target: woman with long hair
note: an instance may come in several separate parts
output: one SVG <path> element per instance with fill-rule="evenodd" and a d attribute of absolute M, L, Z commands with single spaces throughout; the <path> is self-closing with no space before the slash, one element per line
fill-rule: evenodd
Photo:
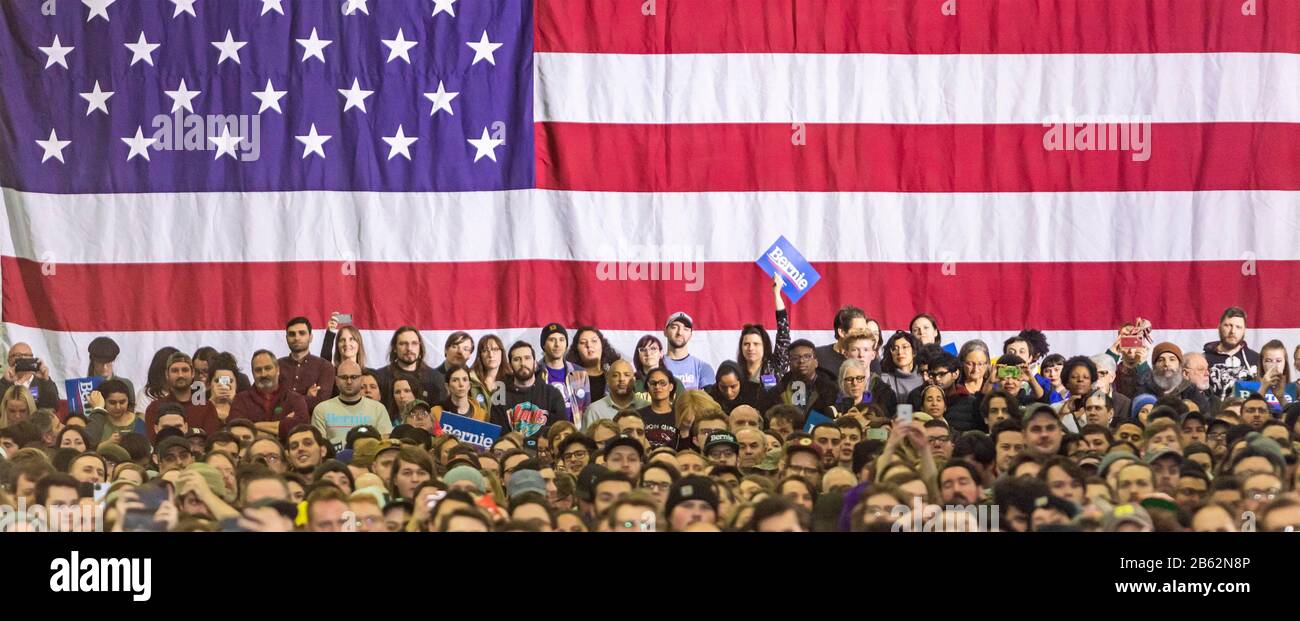
<path fill-rule="evenodd" d="M 1259 371 L 1259 380 L 1255 382 L 1237 382 L 1238 386 L 1234 391 L 1237 395 L 1257 391 L 1264 396 L 1271 410 L 1278 412 L 1297 400 L 1297 386 L 1292 382 L 1287 347 L 1279 340 L 1274 339 L 1266 343 L 1259 351 L 1260 362 Z"/>
<path fill-rule="evenodd" d="M 646 384 L 646 377 L 649 371 L 662 366 L 662 361 L 665 354 L 663 343 L 657 336 L 648 334 L 643 336 L 638 340 L 633 361 L 635 372 L 635 392 L 646 401 L 650 400 Z M 684 385 L 674 376 L 675 391 L 679 394 L 686 391 Z"/>
<path fill-rule="evenodd" d="M 442 411 L 484 422 L 488 421 L 488 409 L 471 397 L 471 376 L 469 368 L 462 365 L 448 365 L 447 370 L 446 383 L 449 396 L 440 404 L 441 412 L 436 413 L 439 417 Z"/>
<path fill-rule="evenodd" d="M 656 366 L 648 371 L 645 381 L 649 394 L 650 405 L 646 406 L 638 411 L 645 425 L 646 437 L 651 449 L 663 446 L 676 449 L 682 431 L 678 426 L 678 421 L 673 405 L 678 393 L 674 376 L 666 367 Z"/>
<path fill-rule="evenodd" d="M 909 325 L 909 331 L 916 339 L 920 346 L 932 344 L 941 344 L 941 334 L 936 321 L 932 315 L 925 313 L 920 313 L 913 318 Z"/>
<path fill-rule="evenodd" d="M 605 370 L 622 356 L 613 348 L 600 330 L 591 326 L 582 326 L 575 331 L 573 340 L 565 359 L 570 362 L 585 369 L 589 381 L 590 403 L 603 398 L 606 392 Z"/>
<path fill-rule="evenodd" d="M 789 316 L 781 292 L 783 282 L 779 274 L 774 276 L 772 289 L 773 293 L 776 317 L 777 334 L 774 346 L 765 328 L 760 324 L 747 324 L 742 328 L 735 360 L 743 375 L 745 381 L 758 384 L 770 390 L 789 370 L 788 350 L 791 341 L 789 325 Z"/>
<path fill-rule="evenodd" d="M 179 351 L 176 347 L 167 346 L 160 349 L 154 354 L 147 372 L 145 385 L 141 388 L 135 399 L 137 405 L 136 411 L 143 412 L 152 401 L 163 398 L 170 393 L 166 376 L 166 369 L 168 357 Z"/>
<path fill-rule="evenodd" d="M 502 367 L 505 351 L 503 341 L 496 334 L 489 334 L 480 338 L 476 347 L 476 357 L 470 369 L 470 379 L 471 385 L 470 394 L 471 398 L 484 408 L 490 408 L 492 403 L 492 397 L 497 388 L 498 378 Z"/>

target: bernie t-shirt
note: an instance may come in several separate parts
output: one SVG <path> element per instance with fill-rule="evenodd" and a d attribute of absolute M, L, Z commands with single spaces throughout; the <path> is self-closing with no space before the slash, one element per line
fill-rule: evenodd
<path fill-rule="evenodd" d="M 564 400 L 566 420 L 573 421 L 572 405 L 572 401 L 567 381 L 567 364 L 558 369 L 556 369 L 546 366 L 547 376 L 547 383 L 556 388 L 561 394 Z"/>
<path fill-rule="evenodd" d="M 693 355 L 689 355 L 679 361 L 666 356 L 663 359 L 663 364 L 676 378 L 680 380 L 687 390 L 699 389 L 715 383 L 715 371 L 710 365 Z"/>

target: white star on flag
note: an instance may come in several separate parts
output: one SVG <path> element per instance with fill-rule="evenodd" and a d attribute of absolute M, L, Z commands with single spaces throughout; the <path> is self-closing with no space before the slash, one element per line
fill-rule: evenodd
<path fill-rule="evenodd" d="M 78 94 L 88 102 L 88 107 L 85 115 L 88 116 L 95 110 L 101 110 L 105 115 L 109 114 L 107 107 L 107 100 L 115 94 L 111 91 L 102 91 L 97 80 L 92 91 Z"/>
<path fill-rule="evenodd" d="M 434 17 L 443 12 L 447 13 L 455 18 L 455 14 L 453 5 L 456 0 L 434 0 L 435 4 L 434 11 L 432 15 Z"/>
<path fill-rule="evenodd" d="M 260 0 L 263 2 L 263 6 L 260 15 L 264 15 L 273 10 L 277 12 L 281 15 L 284 15 L 284 10 L 282 4 L 282 0 Z"/>
<path fill-rule="evenodd" d="M 440 80 L 437 92 L 424 93 L 424 96 L 430 100 L 433 104 L 430 116 L 434 116 L 438 110 L 446 110 L 450 115 L 455 115 L 450 103 L 455 97 L 459 95 L 459 92 L 448 92 L 444 90 L 444 83 Z"/>
<path fill-rule="evenodd" d="M 161 45 L 157 43 L 149 43 L 146 38 L 142 31 L 136 43 L 129 43 L 123 44 L 134 53 L 130 65 L 132 66 L 142 60 L 153 66 L 152 53 Z"/>
<path fill-rule="evenodd" d="M 44 68 L 48 68 L 56 64 L 62 65 L 65 69 L 69 68 L 66 58 L 67 54 L 74 50 L 75 46 L 62 46 L 59 36 L 55 35 L 53 41 L 50 46 L 43 46 L 38 48 L 47 55 L 47 61 Z"/>
<path fill-rule="evenodd" d="M 165 94 L 173 99 L 173 105 L 171 109 L 173 113 L 183 107 L 190 112 L 194 112 L 192 104 L 192 100 L 202 92 L 188 90 L 184 79 L 182 77 L 178 89 L 173 91 L 165 91 Z"/>
<path fill-rule="evenodd" d="M 187 13 L 196 17 L 196 14 L 194 4 L 197 0 L 170 0 L 176 6 L 172 17 L 175 18 L 183 13 Z"/>
<path fill-rule="evenodd" d="M 251 94 L 259 99 L 261 103 L 258 112 L 259 114 L 268 109 L 272 109 L 279 113 L 283 114 L 279 102 L 287 93 L 287 91 L 276 91 L 272 83 L 271 79 L 268 78 L 266 89 L 263 91 L 253 91 Z"/>
<path fill-rule="evenodd" d="M 218 61 L 218 65 L 229 59 L 233 59 L 238 64 L 242 64 L 239 54 L 239 50 L 246 46 L 248 42 L 238 42 L 233 40 L 232 31 L 228 29 L 225 40 L 210 43 L 220 51 L 220 55 Z"/>
<path fill-rule="evenodd" d="M 476 152 L 474 162 L 478 162 L 483 157 L 487 157 L 496 163 L 497 159 L 494 150 L 504 142 L 504 140 L 491 138 L 487 128 L 485 127 L 480 139 L 468 139 L 467 142 L 476 148 Z"/>
<path fill-rule="evenodd" d="M 358 79 L 355 77 L 351 89 L 339 89 L 339 93 L 346 98 L 344 112 L 355 107 L 360 109 L 363 113 L 367 111 L 365 104 L 365 99 L 372 95 L 374 91 L 360 89 Z"/>
<path fill-rule="evenodd" d="M 138 126 L 136 134 L 133 138 L 119 138 L 130 147 L 130 151 L 127 157 L 128 162 L 137 156 L 141 156 L 148 161 L 152 161 L 148 152 L 148 147 L 152 146 L 158 140 L 154 138 L 145 138 L 142 131 L 142 126 Z"/>
<path fill-rule="evenodd" d="M 387 62 L 391 62 L 398 58 L 400 58 L 410 64 L 409 51 L 418 44 L 416 41 L 409 41 L 404 38 L 403 29 L 400 28 L 396 38 L 391 40 L 381 40 L 382 43 L 390 49 L 390 51 Z"/>
<path fill-rule="evenodd" d="M 302 58 L 302 62 L 306 62 L 309 57 L 317 57 L 323 64 L 325 60 L 323 52 L 324 48 L 331 44 L 333 40 L 323 40 L 318 38 L 317 34 L 317 30 L 313 28 L 310 39 L 297 39 L 296 42 L 304 47 L 304 54 Z"/>
<path fill-rule="evenodd" d="M 396 155 L 400 154 L 410 161 L 411 157 L 409 150 L 410 145 L 417 141 L 418 137 L 409 137 L 404 134 L 403 127 L 400 125 L 395 135 L 390 137 L 382 137 L 385 142 L 389 144 L 390 148 L 389 160 L 393 159 Z"/>
<path fill-rule="evenodd" d="M 235 149 L 243 139 L 239 136 L 232 136 L 230 133 L 230 128 L 228 124 L 223 127 L 222 136 L 213 137 L 209 137 L 209 141 L 213 143 L 217 148 L 217 152 L 214 160 L 219 159 L 224 155 L 229 154 L 234 159 L 238 160 L 237 154 Z"/>
<path fill-rule="evenodd" d="M 106 22 L 111 21 L 107 13 L 107 8 L 116 2 L 116 0 L 82 0 L 83 3 L 90 11 L 86 21 L 90 22 L 94 17 L 99 16 L 103 18 Z"/>
<path fill-rule="evenodd" d="M 323 148 L 323 144 L 333 137 L 330 135 L 322 135 L 318 134 L 314 122 L 311 126 L 309 134 L 295 137 L 296 139 L 304 144 L 304 151 L 302 157 L 303 160 L 313 153 L 317 154 L 322 158 L 326 158 Z"/>
<path fill-rule="evenodd" d="M 66 163 L 62 152 L 64 148 L 70 145 L 71 141 L 58 139 L 56 131 L 52 129 L 48 140 L 38 140 L 34 141 L 45 150 L 41 162 L 43 163 L 52 157 L 57 159 L 62 163 Z"/>
<path fill-rule="evenodd" d="M 502 47 L 503 43 L 494 43 L 489 41 L 487 33 L 485 29 L 479 42 L 467 42 L 466 44 L 475 50 L 475 56 L 471 64 L 472 66 L 482 60 L 487 60 L 490 64 L 495 65 L 494 52 L 498 48 Z"/>
<path fill-rule="evenodd" d="M 369 12 L 367 4 L 367 0 L 347 0 L 347 4 L 343 8 L 343 15 L 353 15 L 358 10 L 359 10 L 369 16 Z"/>

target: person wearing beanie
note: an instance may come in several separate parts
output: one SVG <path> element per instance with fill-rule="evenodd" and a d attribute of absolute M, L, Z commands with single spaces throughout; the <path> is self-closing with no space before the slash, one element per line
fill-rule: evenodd
<path fill-rule="evenodd" d="M 543 327 L 540 336 L 540 344 L 542 359 L 536 366 L 536 382 L 554 387 L 563 397 L 567 419 L 572 422 L 581 422 L 586 408 L 591 403 L 590 384 L 586 371 L 580 366 L 565 359 L 568 348 L 568 332 L 562 324 L 552 322 Z"/>
<path fill-rule="evenodd" d="M 665 512 L 671 531 L 682 531 L 692 524 L 699 522 L 717 523 L 720 498 L 714 487 L 715 483 L 708 477 L 697 475 L 689 475 L 681 478 L 671 486 L 665 505 Z"/>
<path fill-rule="evenodd" d="M 1200 411 L 1210 411 L 1210 404 L 1204 393 L 1196 388 L 1195 384 L 1186 378 L 1184 371 L 1184 352 L 1176 345 L 1169 342 L 1163 342 L 1156 345 L 1152 352 L 1152 369 L 1143 375 L 1132 389 L 1136 395 L 1149 394 L 1158 398 L 1172 396 L 1195 403 Z"/>
<path fill-rule="evenodd" d="M 487 484 L 485 477 L 478 471 L 468 466 L 457 466 L 452 468 L 444 475 L 443 480 L 449 490 L 462 490 L 482 494 L 486 492 Z"/>
<path fill-rule="evenodd" d="M 1154 406 L 1158 399 L 1153 394 L 1142 393 L 1134 397 L 1129 413 L 1129 418 L 1126 420 L 1143 421 L 1142 411 L 1145 407 L 1148 411 Z"/>
<path fill-rule="evenodd" d="M 99 336 L 92 340 L 87 348 L 90 360 L 87 377 L 103 377 L 104 381 L 117 380 L 125 384 L 128 390 L 128 407 L 134 412 L 136 404 L 136 392 L 133 382 L 129 379 L 116 374 L 114 364 L 120 353 L 120 347 L 112 338 L 105 336 Z"/>
<path fill-rule="evenodd" d="M 195 516 L 209 518 L 217 521 L 238 516 L 239 514 L 229 503 L 227 498 L 232 497 L 233 491 L 227 490 L 221 473 L 214 466 L 200 462 L 191 464 L 182 470 L 175 481 L 176 508 L 181 516 Z"/>
<path fill-rule="evenodd" d="M 544 480 L 537 470 L 525 470 L 514 471 L 507 485 L 509 498 L 513 499 L 519 496 L 530 492 L 540 494 L 546 496 L 546 485 Z"/>

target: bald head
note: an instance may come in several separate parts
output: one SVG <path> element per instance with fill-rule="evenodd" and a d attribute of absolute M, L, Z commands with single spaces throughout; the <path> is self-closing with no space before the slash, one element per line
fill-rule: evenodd
<path fill-rule="evenodd" d="M 359 364 L 351 360 L 346 360 L 339 364 L 336 373 L 336 382 L 341 398 L 348 401 L 356 401 L 361 394 L 361 374 L 362 370 Z"/>
<path fill-rule="evenodd" d="M 635 373 L 632 365 L 627 360 L 619 359 L 612 362 L 606 374 L 607 389 L 611 394 L 611 399 L 621 403 L 625 403 L 632 398 L 635 387 Z"/>
<path fill-rule="evenodd" d="M 763 425 L 761 416 L 756 408 L 748 405 L 738 405 L 729 413 L 728 420 L 730 430 L 734 435 L 741 429 L 750 427 L 761 430 Z"/>
<path fill-rule="evenodd" d="M 28 358 L 33 357 L 32 349 L 29 345 L 23 342 L 18 342 L 11 347 L 8 353 L 7 359 L 7 363 L 11 368 L 19 358 Z"/>

